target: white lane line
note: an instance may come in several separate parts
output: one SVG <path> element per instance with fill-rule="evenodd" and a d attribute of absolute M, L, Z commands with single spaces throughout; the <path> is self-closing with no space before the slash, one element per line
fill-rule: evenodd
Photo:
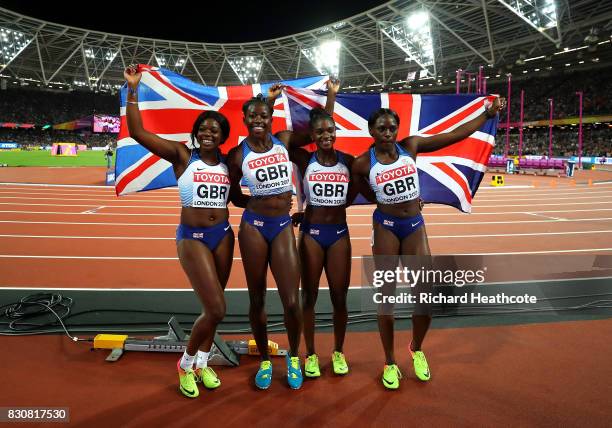
<path fill-rule="evenodd" d="M 63 259 L 88 260 L 156 260 L 161 261 L 174 260 L 178 260 L 178 257 L 139 257 L 105 256 L 64 256 L 52 255 L 48 256 L 36 255 L 14 255 L 0 254 L 0 259 Z M 533 251 L 504 252 L 470 253 L 460 253 L 446 254 L 449 255 L 508 255 L 531 254 L 567 253 L 593 252 L 594 253 L 606 251 L 612 251 L 612 248 L 592 248 L 588 249 L 553 250 Z M 242 261 L 242 257 L 233 257 L 233 261 Z M 363 256 L 353 256 L 352 259 L 362 259 Z M 437 255 L 445 255 L 443 254 L 434 254 Z"/>
<path fill-rule="evenodd" d="M 91 214 L 95 213 L 104 208 L 106 208 L 106 206 L 99 206 L 92 209 L 81 212 L 81 214 Z"/>
<path fill-rule="evenodd" d="M 479 204 L 485 202 L 487 203 L 492 202 L 507 202 L 526 201 L 538 204 L 536 203 L 539 201 L 543 201 L 547 202 L 554 201 L 564 201 L 598 199 L 600 200 L 608 196 L 612 197 L 612 192 L 605 192 L 602 194 L 596 194 L 588 193 L 589 196 L 578 196 L 562 197 L 540 196 L 533 198 L 515 198 L 489 199 L 474 199 L 474 206 L 477 207 L 484 206 Z M 445 207 L 445 206 L 438 204 L 428 204 L 428 207 Z"/>
<path fill-rule="evenodd" d="M 529 212 L 524 213 L 530 215 L 531 215 L 539 217 L 542 217 L 559 221 L 564 221 L 567 219 L 561 218 L 550 216 L 548 216 L 540 214 Z"/>
<path fill-rule="evenodd" d="M 114 193 L 114 188 L 110 186 L 100 185 L 86 185 L 64 184 L 30 183 L 6 182 L 0 182 L 0 186 L 4 186 L 8 187 L 13 186 L 20 188 L 24 187 L 28 188 L 33 187 L 56 188 L 66 188 L 67 192 L 70 189 L 87 189 L 106 190 L 110 193 Z M 506 193 L 506 191 L 512 192 L 516 189 L 540 189 L 546 186 L 548 184 L 542 184 L 535 187 L 532 185 L 510 185 L 501 187 L 483 186 L 479 187 L 479 191 L 495 192 Z M 158 192 L 162 193 L 171 192 L 177 192 L 177 187 L 171 187 L 169 188 L 157 189 L 148 192 Z M 593 185 L 603 186 L 608 185 L 612 185 L 612 181 L 600 181 L 598 182 L 593 182 Z M 570 188 L 569 181 L 566 186 L 562 181 L 558 183 L 565 188 Z M 585 184 L 577 183 L 577 186 L 585 186 Z M 129 194 L 131 195 L 140 194 L 140 193 Z M 556 188 L 550 189 L 555 190 Z"/>
<path fill-rule="evenodd" d="M 169 197 L 168 200 L 154 199 L 148 199 L 144 201 L 140 199 L 129 200 L 116 198 L 109 198 L 103 199 L 98 197 L 94 198 L 77 198 L 55 197 L 45 197 L 33 196 L 34 194 L 30 193 L 24 196 L 0 196 L 0 199 L 23 200 L 29 200 L 36 199 L 34 200 L 69 201 L 73 201 L 116 202 L 154 202 L 163 203 L 167 202 L 170 204 L 174 202 L 178 202 L 178 194 L 176 198 L 172 197 Z M 176 204 L 168 206 L 176 207 Z M 17 204 L 21 203 L 15 202 Z"/>
<path fill-rule="evenodd" d="M 130 199 L 153 200 L 155 198 L 174 199 L 178 196 L 178 192 L 175 188 L 172 192 L 165 192 L 164 195 L 153 193 L 158 191 L 143 192 L 118 197 L 112 192 L 95 192 L 80 190 L 65 190 L 64 192 L 46 191 L 31 191 L 28 189 L 14 189 L 0 188 L 0 194 L 5 195 L 16 195 L 13 198 L 18 198 L 33 195 L 40 195 L 57 197 L 58 196 L 64 196 L 105 197 L 114 200 L 126 200 Z M 555 189 L 547 190 L 539 190 L 535 189 L 527 192 L 521 192 L 507 193 L 503 195 L 484 194 L 480 194 L 474 199 L 479 200 L 505 200 L 496 198 L 505 198 L 510 195 L 515 196 L 562 195 L 583 195 L 587 189 L 581 189 L 579 190 L 572 188 L 571 191 L 567 191 Z M 612 187 L 605 189 L 589 189 L 588 194 L 607 194 L 612 191 Z M 10 198 L 12 197 L 7 196 L 3 198 Z"/>
<path fill-rule="evenodd" d="M 486 199 L 474 200 L 474 207 L 480 207 L 485 206 L 478 203 L 480 202 L 506 202 L 525 201 L 529 201 L 535 204 L 540 205 L 536 202 L 544 200 L 543 199 L 544 198 L 540 197 L 535 198 L 516 198 L 494 199 Z M 612 192 L 605 192 L 604 195 L 598 194 L 594 196 L 582 196 L 560 197 L 545 197 L 544 199 L 547 202 L 553 201 L 570 200 L 579 200 L 598 199 L 600 200 L 606 196 L 612 196 Z M 429 204 L 428 207 L 437 208 L 445 207 L 446 206 L 435 204 Z M 589 195 L 593 195 L 590 192 Z"/>
<path fill-rule="evenodd" d="M 560 232 L 552 232 L 530 233 L 522 233 L 500 234 L 476 234 L 454 235 L 428 235 L 428 238 L 433 239 L 442 239 L 459 238 L 463 239 L 468 238 L 479 238 L 502 237 L 536 236 L 557 235 L 565 235 L 588 234 L 593 234 L 612 233 L 612 230 L 597 230 L 595 231 L 582 231 Z M 372 239 L 369 236 L 367 237 L 351 237 L 351 239 L 366 240 Z"/>
<path fill-rule="evenodd" d="M 507 185 L 509 186 L 497 187 L 489 186 L 485 186 L 479 187 L 478 191 L 479 190 L 489 190 L 508 189 L 521 189 L 532 188 L 535 186 L 529 185 Z"/>
<path fill-rule="evenodd" d="M 0 286 L 0 290 L 20 290 L 57 291 L 64 291 L 62 292 L 79 291 L 128 292 L 170 292 L 193 293 L 192 289 L 187 287 L 183 288 L 175 288 L 171 289 L 165 288 L 106 288 L 94 287 L 90 288 L 78 287 L 55 287 L 43 286 L 37 287 L 31 286 L 27 287 L 11 286 Z M 486 282 L 482 285 L 510 284 L 562 282 L 585 281 L 610 279 L 609 275 L 608 277 L 592 277 L 570 278 L 546 279 L 499 282 Z M 224 292 L 233 291 L 248 291 L 248 288 L 233 287 L 231 288 L 227 287 Z M 350 289 L 354 290 L 365 287 L 360 284 L 350 284 Z M 278 289 L 274 286 L 267 286 L 267 292 L 278 292 Z M 321 284 L 319 288 L 328 288 L 327 284 Z"/>
<path fill-rule="evenodd" d="M 82 185 L 60 184 L 33 183 L 27 183 L 5 182 L 0 182 L 0 186 L 12 186 L 35 187 L 57 187 L 80 188 L 85 188 L 106 189 L 113 190 L 113 188 L 109 186 L 101 185 Z"/>
<path fill-rule="evenodd" d="M 82 239 L 117 240 L 170 240 L 174 241 L 176 237 L 145 237 L 123 236 L 76 236 L 54 235 L 36 235 L 4 234 L 0 234 L 0 238 L 30 238 L 37 239 L 41 238 L 46 239 Z"/>
<path fill-rule="evenodd" d="M 505 204 L 483 205 L 474 205 L 474 209 L 489 208 L 514 207 L 530 207 L 565 206 L 600 205 L 608 205 L 612 204 L 612 200 L 608 201 L 601 201 L 566 203 L 542 203 L 520 204 Z M 153 205 L 108 205 L 104 207 L 111 209 L 134 208 L 145 209 L 150 210 L 155 209 L 180 211 L 180 207 L 176 205 L 163 206 Z M 93 204 L 58 204 L 34 203 L 0 202 L 0 205 L 27 206 L 61 207 L 91 207 Z M 363 216 L 367 216 L 370 214 L 347 214 L 348 217 Z M 236 217 L 240 217 L 242 214 L 230 214 L 230 216 Z M 449 209 L 453 207 L 443 207 L 437 206 L 434 208 L 444 208 Z M 371 210 L 375 209 L 372 205 Z"/>
<path fill-rule="evenodd" d="M 541 251 L 507 252 L 501 252 L 475 253 L 458 253 L 452 255 L 509 255 L 532 254 L 538 254 L 561 253 L 570 253 L 589 252 L 593 252 L 612 251 L 612 248 L 597 248 L 595 249 L 583 249 L 561 250 L 551 250 Z"/>
<path fill-rule="evenodd" d="M 585 205 L 608 204 L 612 204 L 612 200 L 608 201 L 583 202 L 567 203 L 568 202 L 560 203 L 544 203 L 534 202 L 526 204 L 502 204 L 486 205 L 474 204 L 473 207 L 475 209 L 483 208 L 500 207 L 521 207 L 544 206 L 564 206 Z M 432 208 L 438 208 L 453 209 L 453 207 L 448 206 L 440 204 L 428 204 L 425 209 Z M 588 199 L 597 199 L 601 200 L 603 198 L 600 196 L 596 197 L 588 197 Z M 560 199 L 577 199 L 575 198 L 558 198 Z M 359 207 L 362 208 L 371 208 L 369 207 Z M 504 202 L 504 200 L 500 200 L 500 202 Z M 551 199 L 556 200 L 557 198 L 553 198 Z"/>
<path fill-rule="evenodd" d="M 61 207 L 89 207 L 93 204 L 60 204 L 38 203 L 29 203 L 7 202 L 0 202 L 0 205 L 6 205 L 29 206 L 38 206 Z M 181 207 L 175 204 L 166 206 L 146 205 L 108 205 L 109 208 L 133 208 L 156 209 L 168 209 L 179 210 Z"/>
<path fill-rule="evenodd" d="M 475 238 L 504 237 L 538 236 L 557 235 L 601 234 L 612 233 L 612 230 L 594 230 L 590 231 L 551 232 L 531 233 L 520 233 L 498 234 L 474 234 L 452 235 L 428 235 L 429 239 Z M 79 236 L 57 235 L 38 235 L 16 234 L 0 234 L 0 238 L 20 238 L 43 239 L 82 239 L 117 240 L 170 240 L 174 241 L 176 237 L 145 237 L 123 236 Z M 370 240 L 371 236 L 361 237 L 351 236 L 350 240 Z"/>
<path fill-rule="evenodd" d="M 546 216 L 540 216 L 549 220 L 531 220 L 509 221 L 490 221 L 468 222 L 426 222 L 426 226 L 438 226 L 453 225 L 474 226 L 488 224 L 512 224 L 535 223 L 539 223 L 572 222 L 605 221 L 612 220 L 612 217 L 592 218 L 564 219 L 560 220 Z M 36 224 L 59 225 L 79 225 L 118 226 L 133 226 L 156 227 L 160 226 L 177 227 L 177 223 L 128 223 L 106 222 L 68 222 L 46 221 L 33 221 L 11 220 L 0 220 L 0 223 L 15 224 Z M 372 227 L 372 223 L 348 223 L 350 227 Z M 231 224 L 232 227 L 239 227 L 239 224 Z"/>
<path fill-rule="evenodd" d="M 101 196 L 112 197 L 116 199 L 141 198 L 168 197 L 168 198 L 178 194 L 178 189 L 176 188 L 165 191 L 161 189 L 146 192 L 134 193 L 122 196 L 117 196 L 113 190 L 103 191 L 97 190 L 53 189 L 35 189 L 15 187 L 8 187 L 0 187 L 0 194 L 7 194 L 27 195 L 32 194 L 55 195 L 82 196 Z"/>
<path fill-rule="evenodd" d="M 171 213 L 167 214 L 161 213 L 99 213 L 83 214 L 79 212 L 59 212 L 37 211 L 30 211 L 8 210 L 0 210 L 0 213 L 11 213 L 26 214 L 63 215 L 88 215 L 86 216 L 95 215 L 120 216 L 165 216 L 178 217 L 178 213 Z M 240 215 L 235 215 L 238 217 Z"/>
<path fill-rule="evenodd" d="M 455 210 L 455 211 L 447 213 L 425 213 L 424 217 L 437 216 L 455 216 L 453 217 L 469 215 L 473 216 L 484 215 L 493 215 L 522 214 L 527 214 L 527 211 L 504 211 L 500 212 L 496 211 L 490 212 L 474 212 L 470 214 L 466 214 Z M 168 216 L 177 217 L 178 213 L 113 213 L 105 212 L 103 213 L 99 213 L 85 214 L 88 215 L 119 216 Z M 42 214 L 47 215 L 51 214 L 60 215 L 84 215 L 78 212 L 60 212 L 38 211 L 6 210 L 0 210 L 0 213 L 34 214 Z M 536 211 L 530 210 L 529 213 L 566 213 L 583 212 L 606 211 L 612 211 L 612 208 L 593 208 L 591 209 L 565 210 L 544 210 Z M 351 215 L 347 215 L 347 217 L 371 217 L 371 214 L 353 214 Z M 239 214 L 230 214 L 230 217 L 243 217 Z"/>

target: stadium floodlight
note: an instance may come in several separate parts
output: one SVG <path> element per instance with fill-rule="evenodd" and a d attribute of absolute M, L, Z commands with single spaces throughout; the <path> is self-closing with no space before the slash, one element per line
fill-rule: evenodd
<path fill-rule="evenodd" d="M 174 54 L 166 54 L 164 55 L 160 54 L 156 54 L 155 56 L 157 63 L 159 67 L 163 67 L 181 73 L 183 72 L 187 62 L 187 58 L 188 57 Z"/>
<path fill-rule="evenodd" d="M 322 42 L 317 46 L 305 49 L 302 49 L 302 52 L 315 67 L 320 74 L 327 74 L 334 77 L 338 77 L 339 73 L 339 64 L 340 50 L 342 45 L 340 41 L 336 40 L 328 40 L 323 42 Z"/>
<path fill-rule="evenodd" d="M 89 60 L 94 60 L 90 62 L 103 62 L 107 63 L 113 61 L 118 53 L 118 50 L 114 50 L 110 48 L 97 46 L 84 46 L 84 50 L 83 50 L 85 58 Z"/>
<path fill-rule="evenodd" d="M 431 27 L 429 13 L 424 10 L 420 10 L 408 16 L 404 21 L 386 26 L 381 28 L 382 33 L 390 39 L 409 56 L 407 60 L 413 61 L 417 64 L 430 76 L 436 76 L 436 68 L 433 45 L 433 40 L 431 34 Z"/>
<path fill-rule="evenodd" d="M 0 71 L 4 69 L 16 57 L 33 41 L 33 37 L 27 34 L 17 31 L 2 27 L 0 27 Z"/>
<path fill-rule="evenodd" d="M 118 50 L 103 46 L 91 45 L 83 45 L 82 52 L 84 59 L 84 64 L 87 70 L 87 74 L 89 77 L 90 88 L 99 84 L 99 80 L 103 77 L 106 72 L 111 65 L 118 54 Z"/>
<path fill-rule="evenodd" d="M 263 59 L 255 56 L 239 56 L 237 57 L 228 58 L 227 60 L 233 70 L 243 84 L 256 83 L 259 78 L 259 74 L 263 63 Z"/>
<path fill-rule="evenodd" d="M 557 45 L 560 43 L 560 33 L 558 29 L 557 9 L 555 0 L 497 0 L 502 4 L 521 18 L 527 23 Z M 557 39 L 553 38 L 549 33 L 556 28 L 557 30 Z"/>

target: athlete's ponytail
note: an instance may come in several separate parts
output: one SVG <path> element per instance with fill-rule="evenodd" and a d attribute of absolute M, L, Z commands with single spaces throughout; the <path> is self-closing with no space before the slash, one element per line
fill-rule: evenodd
<path fill-rule="evenodd" d="M 267 104 L 267 100 L 261 93 L 256 96 L 248 100 L 243 104 L 242 109 L 244 116 L 246 116 L 248 110 L 251 105 L 261 104 L 266 106 L 270 115 L 274 114 L 273 113 L 272 108 Z"/>

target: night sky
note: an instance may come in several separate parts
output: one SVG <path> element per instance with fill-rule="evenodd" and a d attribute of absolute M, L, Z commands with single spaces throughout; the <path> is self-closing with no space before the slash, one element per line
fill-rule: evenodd
<path fill-rule="evenodd" d="M 379 5 L 385 1 L 357 0 L 332 2 L 315 0 L 275 2 L 255 1 L 182 1 L 150 2 L 153 7 L 145 7 L 146 1 L 113 0 L 94 1 L 48 1 L 0 0 L 0 7 L 43 20 L 89 29 L 121 34 L 182 41 L 221 42 L 236 42 L 257 41 L 289 35 L 313 29 L 360 13 Z"/>

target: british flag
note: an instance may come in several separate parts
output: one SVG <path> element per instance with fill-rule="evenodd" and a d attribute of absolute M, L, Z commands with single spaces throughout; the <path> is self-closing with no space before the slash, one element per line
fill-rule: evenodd
<path fill-rule="evenodd" d="M 190 144 L 189 135 L 194 120 L 201 111 L 211 109 L 218 110 L 228 118 L 232 129 L 228 141 L 221 147 L 225 153 L 247 135 L 242 120 L 241 106 L 249 97 L 266 92 L 271 83 L 229 87 L 212 87 L 200 85 L 166 69 L 140 65 L 143 75 L 139 89 L 139 105 L 144 127 L 164 138 Z M 372 112 L 382 107 L 392 108 L 401 118 L 398 138 L 414 135 L 426 136 L 450 131 L 482 113 L 487 97 L 474 95 L 419 95 L 384 93 L 361 94 L 338 94 L 334 110 L 334 118 L 337 128 L 336 148 L 355 155 L 361 154 L 371 146 L 372 140 L 368 130 L 367 119 Z M 498 119 L 491 119 L 479 130 L 463 141 L 436 152 L 420 154 L 417 159 L 422 198 L 427 202 L 451 205 L 465 212 L 470 212 L 472 199 L 484 175 L 488 158 L 493 148 Z M 126 87 L 121 91 L 121 128 L 119 136 L 116 164 L 116 191 L 119 195 L 177 185 L 170 163 L 147 151 L 128 135 L 125 117 Z M 286 129 L 299 131 L 307 128 L 309 110 L 316 106 L 325 106 L 326 95 L 323 91 L 327 76 L 317 76 L 281 82 L 287 86 L 274 105 L 273 133 Z"/>
<path fill-rule="evenodd" d="M 353 94 L 338 94 L 334 108 L 334 118 L 337 128 L 335 148 L 358 156 L 367 150 L 373 142 L 368 130 L 367 120 L 371 113 L 380 108 L 390 108 L 397 112 L 400 118 L 398 140 L 411 135 L 429 136 L 450 131 L 481 114 L 493 97 L 473 95 L 424 95 L 381 93 L 372 94 L 357 93 Z M 487 161 L 494 146 L 497 123 L 497 117 L 486 122 L 481 129 L 462 141 L 438 151 L 419 154 L 417 161 L 422 199 L 428 203 L 439 203 L 453 206 L 464 212 L 471 212 L 472 200 L 485 173 Z M 293 127 L 299 130 L 307 125 L 308 111 L 315 106 L 325 106 L 326 95 L 320 91 L 296 88 L 286 88 L 286 98 Z"/>
<path fill-rule="evenodd" d="M 196 118 L 203 110 L 218 110 L 228 118 L 231 126 L 231 133 L 221 150 L 226 153 L 248 134 L 242 120 L 242 103 L 260 93 L 266 94 L 269 86 L 276 82 L 241 86 L 215 87 L 201 85 L 167 69 L 143 65 L 138 65 L 142 78 L 138 90 L 139 107 L 144 128 L 166 139 L 178 141 L 191 147 L 190 132 Z M 121 195 L 167 187 L 176 186 L 176 179 L 170 163 L 151 153 L 129 136 L 126 120 L 126 103 L 127 89 L 125 84 L 120 93 L 121 106 L 120 110 L 121 122 L 118 138 L 115 172 L 115 188 L 117 195 Z M 293 127 L 284 95 L 278 99 L 274 108 L 273 133 Z M 328 79 L 325 75 L 280 82 L 296 88 L 323 89 Z"/>

